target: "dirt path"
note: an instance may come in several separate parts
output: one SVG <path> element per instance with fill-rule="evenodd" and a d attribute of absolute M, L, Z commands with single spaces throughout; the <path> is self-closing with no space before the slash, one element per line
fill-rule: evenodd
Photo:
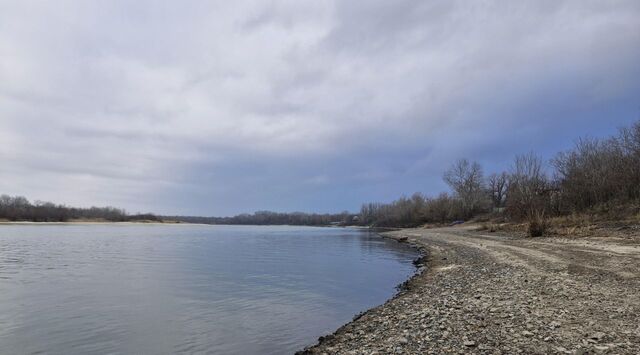
<path fill-rule="evenodd" d="M 405 239 L 425 249 L 427 256 L 426 271 L 414 277 L 397 297 L 363 315 L 340 329 L 333 335 L 323 338 L 318 346 L 305 350 L 309 353 L 345 354 L 430 353 L 476 353 L 499 354 L 528 353 L 591 353 L 640 354 L 640 239 L 593 238 L 569 239 L 551 238 L 525 239 L 475 232 L 462 228 L 414 229 L 386 233 L 390 238 Z"/>

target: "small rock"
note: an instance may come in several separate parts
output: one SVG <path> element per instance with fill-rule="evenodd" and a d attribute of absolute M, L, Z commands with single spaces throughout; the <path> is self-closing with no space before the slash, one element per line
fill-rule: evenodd
<path fill-rule="evenodd" d="M 534 335 L 534 333 L 525 330 L 525 332 L 524 330 L 521 334 L 527 337 L 530 337 Z"/>
<path fill-rule="evenodd" d="M 603 339 L 605 336 L 606 335 L 602 332 L 596 332 L 589 336 L 589 339 L 596 340 L 594 341 L 599 341 Z"/>
<path fill-rule="evenodd" d="M 464 346 L 469 347 L 474 347 L 476 346 L 476 342 L 474 341 L 468 340 L 463 342 Z"/>

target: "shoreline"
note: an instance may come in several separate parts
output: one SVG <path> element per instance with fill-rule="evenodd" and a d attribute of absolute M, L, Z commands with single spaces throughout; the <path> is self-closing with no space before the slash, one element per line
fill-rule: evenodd
<path fill-rule="evenodd" d="M 335 338 L 339 334 L 345 332 L 352 323 L 356 322 L 371 312 L 373 312 L 400 297 L 405 293 L 411 292 L 412 283 L 417 282 L 416 279 L 435 266 L 435 259 L 431 257 L 432 253 L 430 253 L 429 248 L 414 241 L 410 241 L 408 237 L 392 234 L 390 233 L 406 230 L 402 228 L 376 228 L 380 232 L 376 232 L 382 239 L 390 239 L 400 243 L 406 244 L 410 247 L 416 250 L 419 254 L 418 258 L 413 261 L 415 268 L 415 272 L 406 280 L 395 286 L 397 292 L 382 304 L 373 307 L 355 315 L 351 321 L 341 326 L 332 333 L 320 336 L 315 344 L 309 346 L 295 353 L 297 355 L 303 355 L 318 354 L 317 349 Z"/>
<path fill-rule="evenodd" d="M 422 253 L 422 268 L 402 284 L 398 293 L 383 304 L 363 312 L 331 334 L 319 338 L 318 343 L 302 350 L 296 354 L 476 353 L 552 353 L 556 354 L 601 353 L 640 354 L 640 231 L 631 231 L 629 235 L 620 235 L 615 229 L 592 237 L 570 238 L 553 237 L 525 238 L 479 232 L 462 226 L 434 229 L 406 229 L 382 233 L 383 237 L 411 244 Z"/>

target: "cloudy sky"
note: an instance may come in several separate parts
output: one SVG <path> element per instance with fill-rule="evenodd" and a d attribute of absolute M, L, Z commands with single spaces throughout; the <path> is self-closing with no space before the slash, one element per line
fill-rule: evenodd
<path fill-rule="evenodd" d="M 640 118 L 640 1 L 560 1 L 426 1 L 422 0 L 352 1 L 63 1 L 0 0 L 0 193 L 81 206 L 115 205 L 133 212 L 150 211 L 171 214 L 228 215 L 259 210 L 326 212 L 357 209 L 365 201 L 387 201 L 418 191 L 433 194 L 446 189 L 440 177 L 452 160 L 463 157 L 480 161 L 488 172 L 507 167 L 514 154 L 535 150 L 548 159 L 581 136 L 604 136 Z"/>

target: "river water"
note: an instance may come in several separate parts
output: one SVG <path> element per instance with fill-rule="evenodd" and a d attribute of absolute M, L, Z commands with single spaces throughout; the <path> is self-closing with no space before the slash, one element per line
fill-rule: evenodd
<path fill-rule="evenodd" d="M 411 262 L 418 255 L 405 245 L 383 239 L 368 231 L 355 229 L 276 226 L 235 226 L 108 224 L 75 224 L 71 225 L 0 225 L 0 354 L 275 354 L 291 353 L 315 342 L 318 336 L 330 333 L 362 311 L 382 303 L 395 293 L 395 286 L 415 272 Z"/>

